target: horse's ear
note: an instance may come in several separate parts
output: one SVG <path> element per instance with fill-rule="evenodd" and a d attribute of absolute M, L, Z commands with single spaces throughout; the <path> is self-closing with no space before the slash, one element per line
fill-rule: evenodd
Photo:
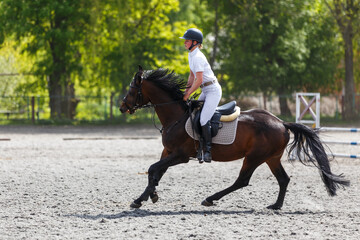
<path fill-rule="evenodd" d="M 139 65 L 139 67 L 138 71 L 140 74 L 141 76 L 143 73 L 143 69 L 141 65 Z"/>

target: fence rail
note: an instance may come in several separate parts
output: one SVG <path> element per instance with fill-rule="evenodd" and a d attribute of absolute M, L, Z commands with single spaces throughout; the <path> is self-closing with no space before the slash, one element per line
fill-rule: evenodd
<path fill-rule="evenodd" d="M 0 120 L 31 120 L 32 122 L 50 119 L 49 97 L 39 96 L 27 96 L 21 97 L 15 96 L 17 97 L 0 97 Z M 115 117 L 121 114 L 117 111 L 119 100 L 113 95 L 101 97 L 95 96 L 89 96 L 77 97 L 73 100 L 79 101 L 76 110 L 76 114 L 75 118 L 78 120 L 103 120 Z"/>
<path fill-rule="evenodd" d="M 152 109 L 144 109 L 138 112 L 134 115 L 130 115 L 122 116 L 118 109 L 123 96 L 119 94 L 109 94 L 105 96 L 76 96 L 77 105 L 75 111 L 75 120 L 86 121 L 95 121 L 113 119 L 121 119 L 127 121 L 137 120 L 142 121 L 152 121 Z M 23 120 L 35 122 L 43 120 L 50 120 L 49 96 L 9 96 L 7 97 L 0 97 L 0 120 Z M 259 108 L 268 110 L 276 115 L 280 115 L 279 96 L 269 96 L 265 98 L 260 94 L 256 95 L 222 96 L 226 99 L 236 100 L 243 111 L 252 108 Z M 337 96 L 321 96 L 321 114 L 327 116 L 338 118 L 341 114 L 342 110 L 341 105 L 341 98 Z M 290 95 L 280 96 L 287 99 L 287 103 L 292 115 L 295 116 L 296 110 L 295 97 Z M 360 94 L 356 94 L 356 103 L 358 103 L 355 110 L 360 114 Z"/>

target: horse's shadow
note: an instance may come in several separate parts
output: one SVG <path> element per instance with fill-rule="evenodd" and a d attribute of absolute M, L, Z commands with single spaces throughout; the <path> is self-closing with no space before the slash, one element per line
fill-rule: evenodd
<path fill-rule="evenodd" d="M 74 217 L 93 220 L 102 219 L 118 219 L 130 217 L 138 217 L 163 216 L 180 216 L 185 215 L 183 216 L 190 215 L 232 215 L 251 214 L 256 210 L 234 211 L 213 210 L 211 211 L 157 211 L 153 211 L 138 209 L 134 209 L 136 210 L 131 210 L 125 211 L 115 214 L 100 214 L 96 215 L 82 214 L 76 214 L 64 215 L 67 217 Z"/>
<path fill-rule="evenodd" d="M 153 211 L 138 209 L 134 209 L 136 210 L 131 210 L 125 211 L 115 214 L 100 214 L 96 215 L 84 214 L 74 214 L 64 215 L 67 217 L 74 217 L 78 218 L 91 220 L 106 219 L 110 220 L 113 219 L 119 219 L 132 217 L 137 218 L 141 218 L 153 216 L 178 216 L 201 215 L 205 216 L 208 215 L 253 215 L 251 214 L 258 215 L 266 215 L 270 216 L 275 214 L 282 215 L 314 215 L 328 213 L 323 211 L 316 212 L 312 211 L 286 211 L 260 210 L 254 210 L 254 209 L 239 211 L 213 210 L 205 211 L 196 210 L 194 211 Z"/>

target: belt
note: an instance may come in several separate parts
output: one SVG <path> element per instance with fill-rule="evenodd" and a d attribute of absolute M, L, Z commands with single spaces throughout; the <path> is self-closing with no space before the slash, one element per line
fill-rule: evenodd
<path fill-rule="evenodd" d="M 202 88 L 213 84 L 216 83 L 216 80 L 211 81 L 207 82 L 206 82 L 200 85 L 200 88 Z"/>

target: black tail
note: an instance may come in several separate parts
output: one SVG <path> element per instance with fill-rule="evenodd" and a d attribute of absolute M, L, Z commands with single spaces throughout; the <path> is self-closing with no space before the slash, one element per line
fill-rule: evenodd
<path fill-rule="evenodd" d="M 349 181 L 345 179 L 343 175 L 334 175 L 331 171 L 328 157 L 322 144 L 317 132 L 306 126 L 301 124 L 295 123 L 284 123 L 284 126 L 291 131 L 294 135 L 294 140 L 290 143 L 290 147 L 289 156 L 294 149 L 297 157 L 304 165 L 309 165 L 306 163 L 311 163 L 317 167 L 320 171 L 321 176 L 329 194 L 332 196 L 336 195 L 336 190 L 341 187 L 347 186 L 351 185 Z"/>

